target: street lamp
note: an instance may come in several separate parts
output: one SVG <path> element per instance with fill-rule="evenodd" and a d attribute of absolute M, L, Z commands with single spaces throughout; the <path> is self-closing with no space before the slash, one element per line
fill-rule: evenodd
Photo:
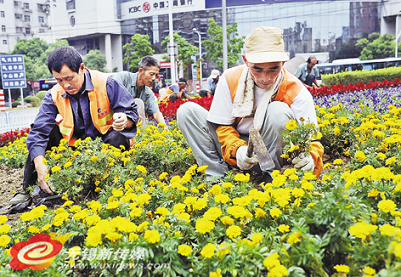
<path fill-rule="evenodd" d="M 200 32 L 195 28 L 193 28 L 193 32 L 196 33 L 197 33 L 198 37 L 199 47 L 199 62 L 200 76 L 199 74 L 200 80 L 200 89 L 202 89 L 202 51 L 201 36 Z"/>

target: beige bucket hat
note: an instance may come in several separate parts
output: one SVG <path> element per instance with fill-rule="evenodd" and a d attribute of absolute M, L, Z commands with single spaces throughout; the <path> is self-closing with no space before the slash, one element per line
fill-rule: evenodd
<path fill-rule="evenodd" d="M 273 62 L 286 61 L 290 59 L 287 53 L 284 48 L 284 43 L 282 31 L 280 28 L 272 27 L 267 27 L 263 26 L 255 29 L 252 33 L 245 41 L 244 51 L 246 60 L 252 63 L 260 63 Z"/>

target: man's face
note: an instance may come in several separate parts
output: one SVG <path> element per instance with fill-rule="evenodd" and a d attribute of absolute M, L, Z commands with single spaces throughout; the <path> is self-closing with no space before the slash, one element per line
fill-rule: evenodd
<path fill-rule="evenodd" d="M 71 70 L 67 65 L 63 65 L 60 71 L 61 72 L 52 71 L 53 76 L 56 80 L 59 85 L 68 93 L 72 95 L 74 95 L 78 93 L 82 87 L 84 82 L 84 78 L 85 70 L 84 64 L 81 64 L 80 68 L 78 73 Z"/>
<path fill-rule="evenodd" d="M 159 73 L 160 69 L 158 67 L 154 66 L 150 67 L 144 68 L 141 68 L 140 67 L 138 76 L 139 74 L 140 83 L 146 86 L 151 87 L 152 87 L 154 81 L 159 77 Z"/>
<path fill-rule="evenodd" d="M 250 73 L 252 78 L 257 86 L 262 89 L 266 90 L 270 88 L 276 81 L 281 71 L 283 63 L 281 62 L 256 63 L 251 63 L 246 61 L 246 64 L 250 70 Z"/>
<path fill-rule="evenodd" d="M 309 61 L 312 61 L 310 63 L 311 67 L 315 66 L 318 62 L 319 61 L 315 58 L 313 58 Z"/>

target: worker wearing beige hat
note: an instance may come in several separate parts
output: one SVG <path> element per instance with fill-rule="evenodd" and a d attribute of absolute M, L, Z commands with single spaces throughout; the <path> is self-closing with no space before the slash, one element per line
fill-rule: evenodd
<path fill-rule="evenodd" d="M 266 171 L 270 173 L 275 169 L 280 169 L 283 164 L 281 157 L 283 145 L 281 134 L 288 122 L 294 119 L 300 123 L 305 122 L 317 124 L 317 119 L 313 99 L 309 92 L 297 78 L 283 68 L 283 63 L 289 59 L 288 55 L 284 48 L 284 43 L 281 29 L 272 27 L 257 27 L 245 41 L 243 60 L 245 64 L 228 69 L 222 75 L 218 83 L 213 101 L 209 112 L 193 102 L 181 106 L 177 113 L 177 122 L 192 149 L 198 165 L 208 165 L 207 174 L 213 176 L 223 176 L 232 167 L 237 167 L 242 170 L 252 170 L 252 172 L 260 172 L 257 167 L 258 161 L 255 156 L 247 157 L 249 129 L 254 127 L 261 135 L 274 165 Z M 294 167 L 320 175 L 322 168 L 322 162 L 323 148 L 320 142 L 314 142 L 309 153 L 304 153 L 299 157 L 293 160 Z"/>

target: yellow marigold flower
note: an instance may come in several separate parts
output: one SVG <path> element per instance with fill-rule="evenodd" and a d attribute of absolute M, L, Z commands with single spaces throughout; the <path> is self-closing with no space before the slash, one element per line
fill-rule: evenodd
<path fill-rule="evenodd" d="M 217 203 L 225 204 L 229 202 L 230 200 L 230 199 L 229 195 L 225 194 L 219 194 L 217 195 L 216 195 L 214 199 L 216 202 Z"/>
<path fill-rule="evenodd" d="M 335 136 L 339 136 L 341 134 L 341 130 L 337 125 L 334 129 L 334 132 Z"/>
<path fill-rule="evenodd" d="M 81 211 L 82 209 L 80 206 L 76 205 L 75 205 L 71 207 L 69 211 L 72 213 L 76 213 Z"/>
<path fill-rule="evenodd" d="M 90 159 L 91 162 L 96 163 L 99 159 L 99 157 L 97 156 L 92 156 Z"/>
<path fill-rule="evenodd" d="M 230 226 L 226 231 L 226 235 L 231 239 L 234 239 L 240 236 L 242 232 L 240 227 L 235 225 Z"/>
<path fill-rule="evenodd" d="M 334 269 L 339 273 L 346 273 L 346 274 L 350 272 L 350 270 L 349 266 L 340 264 L 341 265 L 338 265 L 334 266 Z"/>
<path fill-rule="evenodd" d="M 11 238 L 7 235 L 0 235 L 0 248 L 4 248 L 8 246 L 11 241 Z"/>
<path fill-rule="evenodd" d="M 379 160 L 383 161 L 388 157 L 383 153 L 379 153 L 378 152 L 377 157 Z"/>
<path fill-rule="evenodd" d="M 298 128 L 298 124 L 296 120 L 290 120 L 286 125 L 286 129 L 290 131 L 293 131 Z"/>
<path fill-rule="evenodd" d="M 102 245 L 102 235 L 94 231 L 90 232 L 89 230 L 87 237 L 85 241 L 85 245 L 88 247 L 96 247 L 100 245 Z M 88 229 L 90 230 L 92 229 Z"/>
<path fill-rule="evenodd" d="M 194 204 L 193 202 L 193 208 L 195 211 L 199 211 L 202 210 L 207 207 L 207 201 L 205 199 L 201 198 L 202 199 L 198 199 Z"/>
<path fill-rule="evenodd" d="M 300 232 L 297 232 L 293 233 L 288 237 L 287 242 L 292 246 L 300 242 L 302 236 Z"/>
<path fill-rule="evenodd" d="M 278 227 L 279 232 L 281 232 L 283 234 L 290 232 L 290 226 L 282 224 Z"/>
<path fill-rule="evenodd" d="M 172 213 L 176 215 L 179 214 L 184 213 L 185 211 L 186 205 L 182 203 L 178 203 L 174 205 L 173 208 Z"/>
<path fill-rule="evenodd" d="M 256 245 L 259 245 L 263 240 L 263 234 L 261 233 L 256 233 L 254 234 L 253 234 L 251 238 L 253 243 Z"/>
<path fill-rule="evenodd" d="M 219 185 L 213 185 L 211 189 L 209 191 L 210 196 L 214 196 L 219 195 L 222 193 L 222 187 Z"/>
<path fill-rule="evenodd" d="M 136 170 L 142 174 L 146 176 L 148 172 L 147 171 L 146 167 L 142 166 L 143 165 L 138 165 L 137 167 L 136 165 Z"/>
<path fill-rule="evenodd" d="M 207 165 L 203 166 L 200 166 L 197 170 L 198 173 L 205 174 L 208 167 Z"/>
<path fill-rule="evenodd" d="M 395 212 L 397 207 L 395 203 L 391 200 L 381 200 L 378 204 L 378 209 L 383 212 L 386 213 L 390 213 Z"/>
<path fill-rule="evenodd" d="M 102 208 L 102 204 L 101 206 L 100 202 L 96 201 L 91 201 L 87 203 L 87 206 L 95 213 L 101 212 L 100 211 Z"/>
<path fill-rule="evenodd" d="M 117 198 L 118 198 L 124 195 L 124 193 L 121 188 L 119 189 L 115 189 L 115 187 L 112 191 L 112 195 Z"/>
<path fill-rule="evenodd" d="M 114 243 L 121 239 L 122 238 L 122 234 L 121 234 L 117 232 L 108 232 L 105 236 L 108 240 Z"/>
<path fill-rule="evenodd" d="M 333 166 L 332 165 L 331 163 L 328 163 L 324 164 L 323 168 L 324 170 L 329 169 Z"/>
<path fill-rule="evenodd" d="M 297 145 L 294 145 L 292 146 L 288 149 L 289 154 L 290 153 L 292 153 L 300 149 L 301 148 Z"/>
<path fill-rule="evenodd" d="M 70 168 L 73 164 L 71 161 L 67 161 L 64 165 L 65 170 L 66 169 Z"/>
<path fill-rule="evenodd" d="M 216 249 L 216 246 L 213 244 L 209 243 L 203 247 L 201 251 L 201 256 L 206 259 L 209 259 L 213 257 L 215 253 Z"/>
<path fill-rule="evenodd" d="M 269 270 L 280 265 L 279 255 L 276 253 L 273 254 L 265 258 L 263 262 L 264 266 Z"/>
<path fill-rule="evenodd" d="M 292 191 L 292 195 L 296 198 L 301 198 L 305 195 L 305 191 L 302 189 L 298 188 L 294 188 Z"/>
<path fill-rule="evenodd" d="M 250 174 L 248 173 L 244 174 L 240 173 L 239 173 L 234 176 L 234 180 L 241 183 L 248 183 L 250 180 Z"/>
<path fill-rule="evenodd" d="M 233 188 L 234 186 L 235 185 L 230 182 L 224 182 L 223 184 L 223 188 L 229 190 Z"/>
<path fill-rule="evenodd" d="M 159 180 L 162 181 L 166 180 L 169 174 L 166 172 L 162 172 L 159 176 Z"/>
<path fill-rule="evenodd" d="M 390 157 L 392 158 L 388 158 L 385 163 L 386 166 L 393 166 L 395 165 L 397 161 L 397 157 Z"/>
<path fill-rule="evenodd" d="M 214 272 L 210 272 L 209 275 L 209 277 L 221 277 L 223 276 L 222 273 L 221 269 L 216 269 L 218 270 Z"/>
<path fill-rule="evenodd" d="M 281 218 L 282 212 L 279 208 L 274 208 L 270 210 L 270 215 L 275 219 L 279 218 L 280 216 Z"/>
<path fill-rule="evenodd" d="M 255 211 L 255 217 L 258 218 L 265 218 L 267 213 L 262 209 L 258 208 L 256 208 Z"/>
<path fill-rule="evenodd" d="M 141 208 L 136 207 L 132 207 L 131 209 L 130 216 L 132 218 L 136 218 L 141 217 L 144 212 L 145 211 Z"/>
<path fill-rule="evenodd" d="M 373 224 L 377 224 L 379 216 L 378 218 L 378 215 L 376 213 L 372 213 L 371 216 L 371 220 Z"/>
<path fill-rule="evenodd" d="M 364 152 L 360 151 L 357 151 L 355 155 L 355 159 L 362 163 L 366 161 L 367 158 Z"/>
<path fill-rule="evenodd" d="M 51 171 L 52 173 L 56 173 L 61 171 L 61 167 L 57 166 L 53 166 L 55 167 L 52 167 Z"/>
<path fill-rule="evenodd" d="M 241 206 L 232 206 L 227 209 L 228 214 L 229 214 L 238 219 L 239 218 L 252 218 L 252 214 L 245 208 Z"/>
<path fill-rule="evenodd" d="M 178 253 L 181 255 L 186 257 L 191 256 L 192 252 L 193 251 L 191 246 L 182 244 L 178 246 Z"/>
<path fill-rule="evenodd" d="M 41 230 L 37 227 L 35 226 L 29 226 L 28 229 L 28 233 L 35 234 L 41 233 L 40 232 Z"/>
<path fill-rule="evenodd" d="M 69 207 L 73 205 L 75 203 L 73 201 L 69 200 L 67 200 L 63 205 L 63 207 Z"/>
<path fill-rule="evenodd" d="M 43 231 L 41 232 L 46 232 L 53 226 L 51 224 L 47 224 L 43 226 L 41 230 Z"/>
<path fill-rule="evenodd" d="M 169 210 L 167 208 L 163 207 L 158 207 L 155 212 L 155 214 L 158 214 L 162 216 L 166 216 L 169 215 Z"/>
<path fill-rule="evenodd" d="M 233 225 L 234 223 L 234 219 L 228 216 L 224 216 L 220 219 L 221 221 L 224 225 Z"/>
<path fill-rule="evenodd" d="M 161 237 L 158 231 L 156 230 L 146 230 L 144 236 L 145 241 L 146 241 L 151 244 L 156 244 L 160 242 Z"/>
<path fill-rule="evenodd" d="M 378 227 L 376 225 L 372 225 L 364 222 L 360 222 L 353 225 L 349 228 L 349 233 L 353 236 L 362 240 L 364 240 L 371 235 L 376 231 Z"/>
<path fill-rule="evenodd" d="M 8 223 L 8 217 L 4 215 L 0 215 L 0 225 L 5 224 L 7 221 Z"/>
<path fill-rule="evenodd" d="M 305 172 L 303 178 L 303 180 L 310 181 L 316 180 L 317 178 L 315 174 L 314 176 L 314 173 L 307 171 L 309 172 Z"/>
<path fill-rule="evenodd" d="M 339 165 L 343 165 L 344 163 L 345 162 L 341 159 L 337 159 L 333 161 L 333 164 L 339 166 Z"/>
<path fill-rule="evenodd" d="M 314 189 L 314 185 L 311 183 L 305 180 L 302 180 L 301 183 L 301 188 L 304 190 L 309 191 L 313 191 Z"/>
<path fill-rule="evenodd" d="M 215 225 L 213 221 L 208 220 L 204 218 L 201 218 L 196 221 L 196 226 L 195 226 L 197 231 L 202 234 L 210 233 L 215 227 Z"/>
<path fill-rule="evenodd" d="M 280 264 L 280 265 L 277 266 L 272 268 L 269 272 L 268 275 L 270 277 L 283 277 L 288 276 L 288 269 L 284 266 Z"/>
<path fill-rule="evenodd" d="M 376 198 L 380 193 L 377 189 L 375 189 L 371 190 L 368 194 L 368 197 Z"/>
<path fill-rule="evenodd" d="M 372 276 L 372 277 L 376 275 L 376 270 L 368 266 L 365 266 L 362 271 L 365 275 L 366 277 L 371 276 Z"/>
<path fill-rule="evenodd" d="M 213 221 L 217 220 L 222 214 L 222 212 L 220 208 L 216 207 L 212 207 L 204 214 L 204 218 L 208 220 Z"/>
<path fill-rule="evenodd" d="M 113 200 L 115 201 L 112 201 L 108 202 L 108 203 L 106 207 L 107 210 L 114 210 L 118 208 L 120 204 L 119 201 Z"/>
<path fill-rule="evenodd" d="M 183 213 L 176 215 L 177 219 L 184 221 L 188 223 L 190 222 L 190 214 L 186 213 Z"/>
<path fill-rule="evenodd" d="M 401 231 L 400 229 L 391 225 L 387 224 L 384 225 L 380 227 L 380 231 L 383 236 L 393 237 L 397 234 L 400 235 Z"/>
<path fill-rule="evenodd" d="M 0 235 L 4 234 L 8 234 L 11 230 L 11 226 L 6 224 L 2 225 L 0 225 Z"/>
<path fill-rule="evenodd" d="M 139 238 L 139 236 L 138 235 L 134 233 L 130 233 L 128 239 L 130 242 L 134 242 L 138 240 Z"/>

